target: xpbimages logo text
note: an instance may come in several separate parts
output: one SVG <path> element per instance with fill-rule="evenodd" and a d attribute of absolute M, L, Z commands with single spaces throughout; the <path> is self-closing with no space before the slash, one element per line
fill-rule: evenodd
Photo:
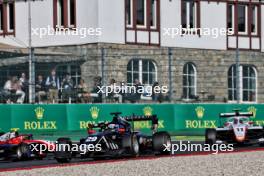
<path fill-rule="evenodd" d="M 163 36 L 174 38 L 178 36 L 186 36 L 191 35 L 198 34 L 202 36 L 210 36 L 215 39 L 219 37 L 220 36 L 227 36 L 234 35 L 234 29 L 230 28 L 226 29 L 227 28 L 198 28 L 192 27 L 188 25 L 187 27 L 183 27 L 181 24 L 179 27 L 163 28 Z"/>
<path fill-rule="evenodd" d="M 164 144 L 165 149 L 164 150 L 164 151 L 168 151 L 172 153 L 172 154 L 188 152 L 210 152 L 213 154 L 217 154 L 220 152 L 230 152 L 234 151 L 234 145 L 232 144 L 223 144 L 225 143 L 219 144 L 212 144 L 200 143 L 196 143 L 189 141 L 179 141 L 179 142 L 172 144 Z"/>
<path fill-rule="evenodd" d="M 49 25 L 46 27 L 36 28 L 32 28 L 32 34 L 33 36 L 37 36 L 42 39 L 48 36 L 77 36 L 81 38 L 85 38 L 89 36 L 101 36 L 102 34 L 102 28 L 91 28 L 93 27 L 87 28 L 76 28 L 74 27 L 70 28 L 66 28 L 58 26 L 55 27 L 55 28 Z"/>
<path fill-rule="evenodd" d="M 143 94 L 146 96 L 150 96 L 154 93 L 155 94 L 161 94 L 159 93 L 165 94 L 169 92 L 168 86 L 156 86 L 144 85 L 146 86 L 140 85 L 136 85 L 128 86 L 123 83 L 120 85 L 115 84 L 108 86 L 97 86 L 98 90 L 97 93 L 100 94 L 104 94 L 107 96 L 111 94 L 131 94 L 135 93 L 139 94 Z"/>
<path fill-rule="evenodd" d="M 79 152 L 80 154 L 84 154 L 88 152 L 98 152 L 102 151 L 102 148 L 100 143 L 92 144 L 93 143 L 87 144 L 79 144 L 75 143 L 71 144 L 63 144 L 55 142 L 56 143 L 50 142 L 47 144 L 49 145 L 45 144 L 31 144 L 30 147 L 32 153 L 36 152 L 40 153 L 51 152 L 63 151 L 63 152 L 67 151 L 74 152 Z"/>

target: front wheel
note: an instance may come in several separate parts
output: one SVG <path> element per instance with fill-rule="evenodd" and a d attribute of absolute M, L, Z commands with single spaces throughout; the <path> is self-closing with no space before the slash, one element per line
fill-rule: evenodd
<path fill-rule="evenodd" d="M 212 145 L 216 143 L 216 134 L 217 134 L 215 129 L 206 129 L 205 134 L 205 143 L 208 144 Z"/>
<path fill-rule="evenodd" d="M 153 137 L 152 141 L 153 145 L 153 150 L 156 152 L 158 152 L 162 154 L 170 154 L 171 152 L 171 139 L 170 135 L 166 132 L 158 132 L 154 134 Z"/>
<path fill-rule="evenodd" d="M 57 141 L 57 148 L 55 150 L 55 160 L 56 158 L 57 162 L 62 163 L 67 163 L 71 161 L 72 157 L 72 150 L 71 152 L 72 143 L 70 139 L 71 138 L 59 138 Z"/>
<path fill-rule="evenodd" d="M 28 159 L 30 156 L 30 149 L 29 145 L 25 144 L 26 143 L 21 143 L 16 149 L 16 158 L 17 160 L 21 160 Z"/>

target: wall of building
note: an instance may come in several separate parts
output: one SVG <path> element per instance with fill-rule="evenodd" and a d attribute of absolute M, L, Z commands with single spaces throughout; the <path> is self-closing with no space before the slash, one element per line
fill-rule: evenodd
<path fill-rule="evenodd" d="M 165 13 L 161 13 L 161 45 L 164 46 L 176 47 L 191 48 L 196 48 L 219 49 L 226 49 L 226 36 L 220 36 L 217 38 L 213 38 L 213 36 L 208 36 L 188 35 L 184 36 L 178 35 L 174 37 L 169 36 L 164 34 L 165 29 L 172 28 L 180 28 L 181 24 L 181 1 L 172 1 L 166 0 L 161 2 L 161 12 L 167 12 Z M 201 2 L 201 28 L 226 28 L 226 3 L 206 2 Z M 223 13 L 225 15 L 219 15 Z"/>
<path fill-rule="evenodd" d="M 124 43 L 124 0 L 88 0 L 77 0 L 76 3 L 77 15 L 76 20 L 77 28 L 80 29 L 84 28 L 88 30 L 90 28 L 97 29 L 101 31 L 101 35 L 87 35 L 87 37 L 83 37 L 82 34 L 78 35 L 46 35 L 42 37 L 38 36 L 33 33 L 32 41 L 32 45 L 35 47 L 51 46 L 70 45 L 79 45 L 89 43 L 105 42 L 108 43 Z M 0 37 L 1 42 L 12 45 L 17 46 L 26 47 L 28 44 L 28 4 L 24 2 L 16 3 L 16 36 Z M 46 1 L 42 1 L 32 2 L 32 28 L 48 28 L 49 25 L 53 29 L 53 0 L 48 0 Z"/>
<path fill-rule="evenodd" d="M 264 15 L 264 5 L 261 5 L 261 17 L 262 15 L 261 22 L 262 26 L 261 27 L 262 31 L 261 29 L 261 49 L 262 47 L 261 52 L 264 52 L 264 17 L 263 19 Z"/>
<path fill-rule="evenodd" d="M 180 101 L 183 94 L 182 89 L 183 82 L 182 78 L 183 74 L 183 66 L 188 62 L 194 63 L 197 69 L 197 95 L 202 98 L 201 92 L 203 91 L 207 92 L 205 95 L 205 100 L 208 95 L 215 95 L 215 102 L 223 102 L 227 100 L 227 90 L 228 86 L 227 77 L 229 67 L 237 62 L 235 62 L 236 55 L 235 51 L 207 50 L 174 48 L 172 51 L 172 83 L 173 97 L 174 101 Z M 160 49 L 155 47 L 151 48 L 145 46 L 113 45 L 112 46 L 101 44 L 100 47 L 105 47 L 108 56 L 105 57 L 105 80 L 109 81 L 112 77 L 118 81 L 126 81 L 126 71 L 128 62 L 132 59 L 151 59 L 157 64 L 158 81 L 161 85 L 165 85 L 169 86 L 168 69 L 168 52 L 167 48 L 162 48 Z M 264 85 L 264 79 L 263 54 L 258 52 L 254 52 L 240 51 L 240 58 L 241 64 L 250 65 L 254 66 L 257 70 L 258 102 L 263 104 L 264 100 L 264 92 L 261 90 Z"/>
<path fill-rule="evenodd" d="M 102 36 L 88 36 L 84 38 L 80 36 L 63 36 L 59 35 L 51 36 L 44 36 L 41 39 L 38 35 L 33 35 L 33 46 L 37 47 L 48 46 L 73 45 L 78 45 L 90 43 L 108 43 L 125 44 L 125 17 L 124 0 L 77 0 L 77 28 L 94 28 L 92 29 L 101 28 Z M 227 48 L 227 40 L 226 36 L 219 36 L 215 39 L 213 35 L 209 36 L 190 35 L 184 36 L 177 35 L 173 37 L 171 36 L 165 35 L 165 30 L 169 28 L 179 28 L 181 24 L 181 1 L 177 0 L 173 1 L 169 0 L 161 0 L 161 24 L 160 28 L 161 32 L 161 46 L 168 47 L 195 48 L 226 50 Z M 216 29 L 226 28 L 226 2 L 213 2 L 201 1 L 201 28 L 218 28 Z M 28 43 L 28 4 L 24 2 L 16 2 L 16 36 L 0 37 L 1 42 L 12 45 L 25 47 Z M 53 0 L 47 0 L 45 1 L 40 1 L 32 2 L 32 28 L 46 28 L 49 26 L 53 27 Z M 264 18 L 262 18 L 262 36 L 264 36 Z M 264 16 L 264 5 L 262 5 L 262 16 Z M 239 42 L 241 46 L 244 44 L 249 45 L 245 43 Z M 262 44 L 262 51 L 264 51 L 264 44 Z M 264 37 L 262 37 L 262 43 L 264 43 Z"/>
<path fill-rule="evenodd" d="M 112 1 L 106 0 L 98 0 L 99 12 L 98 17 L 99 23 L 98 27 L 102 29 L 102 34 L 99 38 L 98 42 L 112 43 L 116 43 L 123 44 L 125 43 L 125 38 L 124 40 L 125 34 L 125 25 L 124 21 L 125 19 L 124 0 L 110 0 Z"/>

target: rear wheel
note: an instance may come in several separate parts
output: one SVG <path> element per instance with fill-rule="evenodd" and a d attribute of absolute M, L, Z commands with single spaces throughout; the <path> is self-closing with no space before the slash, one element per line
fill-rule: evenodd
<path fill-rule="evenodd" d="M 70 139 L 71 138 L 59 138 L 57 141 L 57 147 L 55 153 L 55 160 L 56 158 L 57 162 L 62 163 L 67 163 L 71 161 L 72 157 L 72 150 L 71 152 L 72 143 Z"/>
<path fill-rule="evenodd" d="M 205 143 L 208 144 L 212 145 L 216 143 L 216 134 L 217 134 L 215 129 L 206 129 L 205 134 Z"/>
<path fill-rule="evenodd" d="M 153 135 L 152 143 L 153 141 L 153 150 L 156 152 L 158 152 L 162 154 L 170 154 L 171 140 L 170 135 L 166 132 L 158 132 Z"/>
<path fill-rule="evenodd" d="M 131 134 L 133 135 L 130 135 L 123 137 L 122 143 L 122 147 L 126 150 L 126 152 L 134 156 L 138 156 L 139 154 L 139 144 L 136 134 Z"/>

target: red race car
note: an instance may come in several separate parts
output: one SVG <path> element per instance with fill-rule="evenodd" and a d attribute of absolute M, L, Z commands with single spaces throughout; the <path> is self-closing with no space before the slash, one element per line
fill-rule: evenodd
<path fill-rule="evenodd" d="M 0 158 L 5 160 L 10 159 L 15 160 L 36 159 L 42 159 L 47 156 L 47 153 L 55 150 L 55 144 L 42 140 L 35 140 L 33 139 L 33 135 L 29 134 L 21 134 L 21 135 L 17 132 L 9 132 L 5 133 L 0 133 Z"/>

